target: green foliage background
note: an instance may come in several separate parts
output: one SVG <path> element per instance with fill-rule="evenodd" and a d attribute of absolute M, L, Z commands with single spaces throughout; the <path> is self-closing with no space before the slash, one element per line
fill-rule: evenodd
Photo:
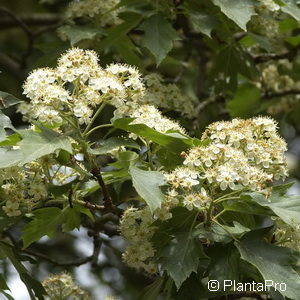
<path fill-rule="evenodd" d="M 27 125 L 13 105 L 20 99 L 27 101 L 22 93 L 22 85 L 29 72 L 35 68 L 54 66 L 58 58 L 64 51 L 73 46 L 97 51 L 102 66 L 114 62 L 124 62 L 138 67 L 142 74 L 156 72 L 162 75 L 167 83 L 176 83 L 186 95 L 194 100 L 197 117 L 191 121 L 176 111 L 164 111 L 165 115 L 179 121 L 193 138 L 187 138 L 159 133 L 142 125 L 133 125 L 126 119 L 116 120 L 113 127 L 139 135 L 163 147 L 159 152 L 166 170 L 181 160 L 179 153 L 198 143 L 202 132 L 210 123 L 220 120 L 229 120 L 235 117 L 248 118 L 259 115 L 271 115 L 279 122 L 281 134 L 287 140 L 294 163 L 289 176 L 297 182 L 300 178 L 299 149 L 300 85 L 288 86 L 283 82 L 281 88 L 273 90 L 269 81 L 264 81 L 262 75 L 265 65 L 276 64 L 280 76 L 288 76 L 299 83 L 300 8 L 296 0 L 284 0 L 274 1 L 281 7 L 280 12 L 263 17 L 276 27 L 275 33 L 257 20 L 259 1 L 251 0 L 154 0 L 121 0 L 118 7 L 121 24 L 102 27 L 96 18 L 78 19 L 73 23 L 66 20 L 63 16 L 69 1 L 59 0 L 46 1 L 22 0 L 12 1 L 0 0 L 0 86 L 3 112 L 11 118 L 14 128 L 22 129 Z M 208 264 L 207 256 L 191 236 L 196 233 L 183 234 L 170 222 L 161 227 L 167 232 L 174 230 L 175 239 L 163 249 L 168 253 L 175 253 L 174 257 L 162 256 L 160 262 L 174 281 L 179 290 L 171 283 L 149 277 L 124 265 L 121 260 L 121 248 L 114 216 L 110 216 L 109 223 L 97 216 L 96 227 L 104 232 L 102 249 L 103 261 L 97 262 L 93 259 L 87 259 L 90 274 L 96 281 L 110 288 L 111 294 L 124 299 L 140 299 L 142 290 L 148 286 L 143 299 L 156 299 L 163 286 L 163 299 L 224 299 L 226 296 L 210 294 L 199 283 L 197 275 L 193 274 L 185 281 L 189 274 Z M 89 209 L 79 206 L 76 213 L 69 208 L 47 207 L 34 212 L 32 221 L 0 218 L 3 239 L 9 222 L 13 225 L 10 234 L 16 245 L 15 249 L 0 241 L 0 257 L 8 257 L 28 287 L 30 293 L 43 299 L 41 288 L 35 280 L 43 280 L 46 274 L 57 273 L 66 270 L 72 273 L 90 253 L 79 253 L 76 244 L 79 238 L 74 232 L 65 233 L 80 226 L 88 231 L 94 218 Z M 244 237 L 235 248 L 236 241 L 212 248 L 209 254 L 211 267 L 211 278 L 240 278 L 239 270 L 250 277 L 259 280 L 275 274 L 275 279 L 289 281 L 288 292 L 283 296 L 273 293 L 271 299 L 299 299 L 300 283 L 298 269 L 289 265 L 291 258 L 298 260 L 298 256 L 267 243 L 262 239 L 267 235 L 264 228 Z M 138 158 L 128 151 L 118 162 L 124 170 L 117 174 L 107 172 L 105 180 L 107 184 L 115 184 L 112 197 L 118 201 L 129 200 L 136 190 L 153 211 L 159 206 L 162 195 L 159 185 L 164 182 L 160 174 L 150 173 L 130 164 Z M 275 199 L 272 203 L 265 202 L 259 195 L 247 195 L 259 205 L 254 207 L 256 217 L 248 217 L 249 208 L 245 204 L 225 208 L 239 213 L 242 223 L 223 231 L 216 227 L 205 233 L 216 241 L 223 242 L 234 236 L 239 238 L 246 233 L 249 223 L 260 221 L 260 215 L 268 215 L 272 211 L 287 223 L 299 222 L 299 197 L 295 198 L 285 195 L 286 201 L 284 206 Z M 37 149 L 47 155 L 61 148 L 60 161 L 68 161 L 72 148 L 67 138 L 41 128 L 42 134 L 20 130 L 20 136 L 11 138 L 22 139 L 18 152 L 11 154 L 4 148 L 0 149 L 0 168 L 28 162 L 36 158 Z M 116 139 L 95 150 L 94 154 L 102 155 L 120 144 L 131 149 L 139 149 L 141 145 Z M 8 261 L 3 259 L 1 266 L 0 288 L 7 292 L 4 279 L 9 276 Z M 0 140 L 6 135 L 4 128 L 9 129 L 10 123 L 1 115 Z M 88 195 L 100 187 L 94 182 L 85 188 Z M 110 108 L 106 108 L 100 123 L 108 121 L 111 114 Z M 31 278 L 23 267 L 24 261 L 34 262 L 30 267 Z M 282 59 L 286 59 L 291 63 L 289 68 L 277 63 Z M 44 234 L 54 238 L 44 242 L 37 242 Z M 22 247 L 21 234 L 24 247 L 31 246 L 24 252 L 17 250 Z M 178 219 L 183 218 L 185 212 L 177 210 Z M 107 133 L 108 129 L 103 128 L 100 132 L 102 138 Z M 93 244 L 98 241 L 92 236 L 87 243 Z M 53 188 L 52 193 L 58 195 L 64 192 Z M 182 245 L 187 245 L 188 253 L 183 253 Z M 103 157 L 101 163 L 106 164 L 110 159 Z M 189 257 L 185 261 L 180 265 L 183 256 Z M 62 232 L 55 231 L 62 224 Z M 84 221 L 80 221 L 80 214 L 84 215 Z M 165 238 L 157 236 L 159 242 Z M 25 232 L 21 230 L 26 222 Z M 245 260 L 234 259 L 240 256 Z M 127 181 L 132 177 L 132 184 Z"/>

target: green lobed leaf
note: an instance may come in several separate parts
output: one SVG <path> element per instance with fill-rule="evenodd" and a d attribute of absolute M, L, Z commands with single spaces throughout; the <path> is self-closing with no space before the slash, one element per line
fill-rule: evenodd
<path fill-rule="evenodd" d="M 142 68 L 142 62 L 139 56 L 138 57 L 138 53 L 140 53 L 139 49 L 132 41 L 128 36 L 125 35 L 117 41 L 119 42 L 115 44 L 115 47 L 120 54 L 123 59 L 129 64 L 134 65 L 140 68 Z"/>
<path fill-rule="evenodd" d="M 81 218 L 80 217 L 80 213 L 74 206 L 73 208 L 69 207 L 63 210 L 65 211 L 63 213 L 64 217 L 64 222 L 62 226 L 63 233 L 64 232 L 66 232 L 71 231 L 75 229 L 79 229 L 80 225 Z"/>
<path fill-rule="evenodd" d="M 56 207 L 48 207 L 44 208 L 38 209 L 33 212 L 34 215 L 33 220 L 28 223 L 23 230 L 22 238 L 24 247 L 26 249 L 29 245 L 38 240 L 42 237 L 46 235 L 52 238 L 56 232 L 58 228 L 64 221 L 64 216 L 61 209 Z"/>
<path fill-rule="evenodd" d="M 299 299 L 300 281 L 300 276 L 293 268 L 292 264 L 293 260 L 293 252 L 288 248 L 280 247 L 267 243 L 263 238 L 261 231 L 257 231 L 245 235 L 240 242 L 235 242 L 235 245 L 239 251 L 243 259 L 256 267 L 259 271 L 265 280 L 271 280 L 275 283 L 286 283 L 286 291 L 280 290 L 281 294 L 292 299 Z"/>
<path fill-rule="evenodd" d="M 220 78 L 220 79 L 217 85 L 218 90 L 230 89 L 228 90 L 235 91 L 237 87 L 238 74 L 240 74 L 249 79 L 254 79 L 257 74 L 257 70 L 255 66 L 251 57 L 239 47 L 235 45 L 230 45 L 223 48 L 218 54 L 216 58 L 215 64 L 215 68 L 213 69 L 212 76 Z"/>
<path fill-rule="evenodd" d="M 21 216 L 13 217 L 8 217 L 4 211 L 2 210 L 4 209 L 0 209 L 0 232 L 1 232 L 6 229 L 15 224 L 21 219 Z"/>
<path fill-rule="evenodd" d="M 99 143 L 97 143 L 96 147 L 88 150 L 91 153 L 95 155 L 105 155 L 109 152 L 118 147 L 122 146 L 136 149 L 140 150 L 140 147 L 134 140 L 126 138 L 120 137 L 112 137 Z"/>
<path fill-rule="evenodd" d="M 6 134 L 5 129 L 8 128 L 15 130 L 15 129 L 11 122 L 9 117 L 4 114 L 0 111 L 0 141 L 4 140 L 6 138 Z"/>
<path fill-rule="evenodd" d="M 180 152 L 194 146 L 204 144 L 199 139 L 190 137 L 177 132 L 169 133 L 161 133 L 149 127 L 144 124 L 129 124 L 135 119 L 129 118 L 122 118 L 116 120 L 113 124 L 115 128 L 122 129 L 134 133 L 139 136 L 141 136 L 158 144 L 165 147 L 170 151 L 175 152 Z"/>
<path fill-rule="evenodd" d="M 22 140 L 16 145 L 20 147 L 18 149 L 0 148 L 0 168 L 10 167 L 17 165 L 21 166 L 27 163 L 43 156 L 54 152 L 59 149 L 63 149 L 72 154 L 72 147 L 68 137 L 63 136 L 56 132 L 45 128 L 41 128 L 41 132 L 37 132 L 30 130 L 25 130 L 19 131 L 20 136 L 21 134 Z"/>
<path fill-rule="evenodd" d="M 4 291 L 10 291 L 9 287 L 8 287 L 4 277 L 1 273 L 0 276 L 0 293 L 1 293 L 9 300 L 13 300 L 15 299 L 6 292 Z"/>
<path fill-rule="evenodd" d="M 125 14 L 127 15 L 123 15 L 124 22 L 120 24 L 110 28 L 106 31 L 107 35 L 107 37 L 101 41 L 98 47 L 97 48 L 98 51 L 102 51 L 107 48 L 111 46 L 116 45 L 127 33 L 138 25 L 142 19 L 142 17 L 139 13 L 129 12 Z"/>
<path fill-rule="evenodd" d="M 10 94 L 5 92 L 0 91 L 0 109 L 8 108 L 9 107 L 19 103 L 23 101 Z"/>
<path fill-rule="evenodd" d="M 161 164 L 161 167 L 163 167 L 163 170 L 168 171 L 174 170 L 178 165 L 182 165 L 184 159 L 177 153 L 172 152 L 170 151 L 166 148 L 161 148 L 157 151 L 155 151 L 155 153 L 159 163 Z"/>
<path fill-rule="evenodd" d="M 96 191 L 100 189 L 100 186 L 97 180 L 90 179 L 82 184 L 81 189 L 80 189 L 82 194 L 84 197 L 95 192 Z M 106 183 L 105 179 L 103 178 L 105 182 Z M 104 177 L 103 175 L 102 173 L 102 177 Z"/>
<path fill-rule="evenodd" d="M 157 229 L 151 239 L 151 241 L 156 249 L 159 249 L 163 247 L 172 239 L 174 235 L 180 232 L 185 232 L 189 231 L 192 226 L 197 214 L 198 213 L 194 211 L 190 211 L 184 207 L 178 206 L 170 210 L 172 214 L 172 218 L 165 221 L 161 221 L 159 220 L 155 221 L 153 225 L 157 227 Z"/>
<path fill-rule="evenodd" d="M 46 128 L 41 128 L 41 133 L 28 130 L 25 130 L 20 133 L 22 137 L 22 141 L 18 145 L 22 150 L 26 163 L 40 157 L 52 153 L 58 149 L 62 149 L 72 154 L 72 147 L 68 137 L 63 136 L 56 132 Z"/>
<path fill-rule="evenodd" d="M 33 212 L 33 219 L 27 224 L 23 230 L 22 238 L 25 249 L 31 244 L 47 234 L 50 238 L 54 236 L 60 226 L 62 226 L 63 233 L 64 232 L 70 231 L 80 227 L 80 220 L 81 222 L 80 214 L 82 213 L 88 216 L 92 220 L 94 220 L 94 217 L 88 209 L 74 203 L 72 209 L 71 207 L 67 207 L 62 210 L 62 209 L 55 207 L 50 207 L 38 209 Z"/>
<path fill-rule="evenodd" d="M 0 241 L 0 255 L 6 257 L 10 260 L 14 267 L 17 271 L 19 275 L 21 280 L 23 281 L 27 288 L 31 300 L 42 300 L 44 299 L 44 295 L 46 295 L 46 292 L 44 288 L 41 283 L 33 278 L 29 275 L 27 270 L 20 261 L 15 251 L 15 250 L 5 243 L 4 243 Z"/>
<path fill-rule="evenodd" d="M 240 259 L 240 255 L 238 251 L 234 246 L 233 243 L 231 243 L 224 245 L 219 245 L 217 244 L 209 248 L 207 253 L 210 258 L 209 275 L 210 280 L 218 280 L 222 287 L 224 280 L 235 280 L 239 282 L 240 276 L 241 276 L 240 271 L 241 263 L 244 262 Z"/>
<path fill-rule="evenodd" d="M 157 278 L 153 283 L 149 285 L 144 289 L 140 298 L 138 299 L 141 300 L 150 300 L 157 299 L 161 291 L 162 285 L 163 287 L 164 279 L 162 278 Z"/>
<path fill-rule="evenodd" d="M 3 146 L 13 146 L 17 144 L 21 139 L 19 134 L 17 133 L 15 133 L 11 135 L 5 137 L 5 139 L 0 142 L 0 146 L 2 147 Z"/>
<path fill-rule="evenodd" d="M 172 26 L 161 13 L 158 13 L 153 15 L 145 20 L 141 27 L 145 32 L 144 42 L 144 46 L 154 55 L 156 62 L 157 67 L 172 49 L 173 47 L 173 41 L 179 39 L 177 32 L 173 28 Z"/>
<path fill-rule="evenodd" d="M 131 151 L 123 151 L 118 154 L 118 159 L 117 161 L 110 164 L 110 166 L 112 166 L 116 168 L 123 169 L 128 175 L 128 170 L 130 166 L 135 164 L 138 160 L 139 159 L 139 155 L 135 152 Z M 121 171 L 120 169 L 119 171 Z"/>
<path fill-rule="evenodd" d="M 281 6 L 281 10 L 286 13 L 293 17 L 294 18 L 298 21 L 300 21 L 300 9 L 295 0 L 281 0 L 282 3 L 284 3 L 284 6 Z"/>
<path fill-rule="evenodd" d="M 81 220 L 81 213 L 85 214 L 86 215 L 92 220 L 94 220 L 94 218 L 90 210 L 75 203 L 73 203 L 73 207 L 68 207 L 64 209 L 62 213 L 63 213 L 64 221 L 62 225 L 62 229 L 64 233 L 65 232 L 71 231 L 75 229 L 79 229 L 80 228 Z"/>
<path fill-rule="evenodd" d="M 279 217 L 286 223 L 293 227 L 298 227 L 300 224 L 300 195 L 292 195 L 292 196 L 285 194 L 291 185 L 291 183 L 272 187 L 272 193 L 268 200 L 265 196 L 260 193 L 245 193 L 246 196 L 250 197 L 260 205 L 264 207 L 268 207 Z"/>
<path fill-rule="evenodd" d="M 58 31 L 63 37 L 67 37 L 70 42 L 71 46 L 73 46 L 79 42 L 83 40 L 91 40 L 93 39 L 101 32 L 100 29 L 92 27 L 85 25 L 86 26 L 70 25 L 65 25 L 60 27 Z"/>
<path fill-rule="evenodd" d="M 245 227 L 239 223 L 234 221 L 233 224 L 234 226 L 221 225 L 214 223 L 210 226 L 206 226 L 202 223 L 195 227 L 195 233 L 200 237 L 198 238 L 203 238 L 207 239 L 212 242 L 224 243 L 228 243 L 229 242 L 234 238 L 239 238 L 245 234 L 246 233 L 250 231 L 250 229 Z"/>
<path fill-rule="evenodd" d="M 208 257 L 204 252 L 202 246 L 199 240 L 190 232 L 177 233 L 174 238 L 160 251 L 160 255 L 159 262 L 163 271 L 164 269 L 168 274 L 174 281 L 178 290 L 182 284 L 192 273 L 197 271 L 200 261 L 206 262 L 210 259 Z"/>
<path fill-rule="evenodd" d="M 234 98 L 227 103 L 227 107 L 229 110 L 230 114 L 232 117 L 236 117 L 247 118 L 253 116 L 253 112 L 259 107 L 260 97 L 260 91 L 257 87 L 252 84 L 248 83 L 246 83 L 238 87 L 238 89 L 235 94 Z"/>
<path fill-rule="evenodd" d="M 132 178 L 132 182 L 134 187 L 139 195 L 145 200 L 149 207 L 152 213 L 156 209 L 161 207 L 161 203 L 165 200 L 165 197 L 159 187 L 165 184 L 165 178 L 162 173 L 155 171 L 145 171 L 134 166 L 129 166 L 129 172 Z"/>
<path fill-rule="evenodd" d="M 5 290 L 10 290 L 6 283 L 5 279 L 1 273 L 0 276 L 0 291 Z"/>
<path fill-rule="evenodd" d="M 209 37 L 211 37 L 211 33 L 213 29 L 215 29 L 218 23 L 216 18 L 212 16 L 205 14 L 199 13 L 195 13 L 189 12 L 188 16 L 191 23 L 192 27 L 195 32 L 200 32 L 208 36 Z"/>
<path fill-rule="evenodd" d="M 22 165 L 22 161 L 24 158 L 22 153 L 23 152 L 18 149 L 10 149 L 0 148 L 0 168 L 4 168 L 18 165 Z"/>
<path fill-rule="evenodd" d="M 230 19 L 236 23 L 239 27 L 245 31 L 247 30 L 246 25 L 250 20 L 252 16 L 256 14 L 255 10 L 256 2 L 252 0 L 212 0 L 215 5 L 219 6 L 222 12 Z"/>
<path fill-rule="evenodd" d="M 259 205 L 249 197 L 244 197 L 246 196 L 242 195 L 240 200 L 229 200 L 225 202 L 224 200 L 223 205 L 223 206 L 226 211 L 230 211 L 243 213 L 245 214 L 256 215 L 271 216 L 273 215 L 272 211 L 266 208 Z"/>

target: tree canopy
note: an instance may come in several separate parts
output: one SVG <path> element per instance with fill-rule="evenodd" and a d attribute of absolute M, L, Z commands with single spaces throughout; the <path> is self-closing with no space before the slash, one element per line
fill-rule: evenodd
<path fill-rule="evenodd" d="M 300 299 L 300 216 L 299 175 L 300 59 L 300 1 L 294 0 L 73 0 L 0 1 L 0 264 L 0 293 L 7 299 L 135 299 L 139 300 L 180 299 Z M 21 298 L 10 277 L 14 271 L 27 288 L 27 297 Z"/>

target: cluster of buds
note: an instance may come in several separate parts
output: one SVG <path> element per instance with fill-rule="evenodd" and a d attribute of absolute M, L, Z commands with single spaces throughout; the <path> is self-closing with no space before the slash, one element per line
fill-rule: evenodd
<path fill-rule="evenodd" d="M 149 273 L 153 273 L 157 272 L 157 265 L 151 261 L 155 253 L 153 246 L 150 240 L 155 232 L 155 226 L 151 226 L 154 220 L 152 215 L 148 207 L 142 209 L 132 208 L 128 208 L 124 213 L 121 221 L 120 228 L 122 236 L 125 238 L 128 244 L 124 253 L 123 254 L 123 260 L 130 266 L 137 269 L 141 268 Z"/>
<path fill-rule="evenodd" d="M 83 290 L 75 284 L 70 274 L 66 273 L 51 276 L 42 282 L 43 285 L 47 293 L 47 299 L 62 299 L 83 300 L 90 300 L 91 298 L 90 294 L 86 291 Z"/>
<path fill-rule="evenodd" d="M 20 215 L 24 212 L 31 211 L 38 201 L 46 199 L 48 193 L 47 186 L 48 184 L 43 172 L 43 168 L 41 163 L 37 161 L 30 162 L 23 167 L 13 167 L 2 169 L 0 176 L 0 201 L 5 204 L 1 207 L 8 217 L 15 217 Z"/>

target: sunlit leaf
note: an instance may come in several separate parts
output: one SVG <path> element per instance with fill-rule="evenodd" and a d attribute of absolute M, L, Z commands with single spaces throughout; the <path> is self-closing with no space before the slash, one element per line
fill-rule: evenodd
<path fill-rule="evenodd" d="M 250 21 L 251 17 L 252 16 L 256 14 L 255 11 L 256 2 L 252 0 L 213 0 L 214 4 L 220 7 L 221 11 L 230 19 L 236 23 L 239 27 L 245 31 L 247 30 L 246 26 L 249 21 Z"/>
<path fill-rule="evenodd" d="M 133 185 L 140 196 L 145 200 L 149 207 L 152 212 L 156 209 L 160 207 L 162 202 L 164 201 L 165 197 L 161 190 L 160 191 L 160 186 L 165 185 L 165 177 L 160 172 L 154 171 L 145 171 L 141 169 L 134 166 L 129 167 L 129 172 L 132 178 Z"/>

